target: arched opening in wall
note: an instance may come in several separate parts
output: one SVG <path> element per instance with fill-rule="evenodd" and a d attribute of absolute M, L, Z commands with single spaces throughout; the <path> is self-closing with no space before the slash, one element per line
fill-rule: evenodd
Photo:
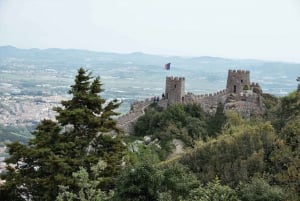
<path fill-rule="evenodd" d="M 175 83 L 174 88 L 176 88 L 176 84 Z"/>
<path fill-rule="evenodd" d="M 234 93 L 236 93 L 236 85 L 234 85 Z"/>
<path fill-rule="evenodd" d="M 184 97 L 182 97 L 182 102 L 184 102 Z"/>
<path fill-rule="evenodd" d="M 166 99 L 168 99 L 168 93 L 166 93 Z"/>

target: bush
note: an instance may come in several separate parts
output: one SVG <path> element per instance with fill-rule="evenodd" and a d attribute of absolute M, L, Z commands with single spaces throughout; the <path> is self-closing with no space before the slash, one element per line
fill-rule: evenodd
<path fill-rule="evenodd" d="M 262 179 L 255 178 L 253 179 L 252 179 L 251 183 L 245 184 L 240 185 L 240 190 L 238 191 L 238 195 L 241 200 L 242 201 L 280 201 L 284 200 L 284 193 L 282 189 L 278 187 L 274 187 L 269 185 L 266 181 Z"/>

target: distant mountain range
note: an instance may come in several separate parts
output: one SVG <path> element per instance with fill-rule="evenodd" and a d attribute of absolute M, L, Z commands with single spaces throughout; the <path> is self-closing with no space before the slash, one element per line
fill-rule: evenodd
<path fill-rule="evenodd" d="M 146 54 L 139 52 L 124 54 L 73 49 L 61 49 L 57 48 L 43 49 L 21 49 L 11 46 L 0 46 L 0 59 L 14 58 L 18 62 L 22 61 L 23 67 L 27 65 L 34 64 L 35 73 L 46 68 L 56 70 L 65 75 L 74 74 L 74 70 L 82 66 L 91 70 L 96 74 L 103 76 L 104 80 L 110 84 L 110 80 L 105 80 L 106 77 L 114 77 L 121 78 L 113 81 L 116 86 L 112 87 L 118 91 L 125 91 L 131 84 L 144 86 L 142 88 L 164 88 L 164 76 L 186 76 L 187 90 L 191 91 L 208 92 L 223 89 L 226 81 L 227 73 L 228 69 L 245 69 L 251 71 L 251 80 L 260 83 L 265 91 L 278 95 L 292 91 L 296 85 L 295 77 L 300 76 L 300 63 L 294 63 L 256 60 L 252 59 L 231 59 L 207 56 L 195 57 L 165 56 Z M 171 62 L 171 70 L 167 72 L 163 67 L 167 62 Z M 2 64 L 0 68 L 7 68 L 6 64 Z M 135 82 L 130 81 L 134 78 Z M 127 83 L 125 79 L 129 79 Z"/>
<path fill-rule="evenodd" d="M 205 62 L 217 61 L 222 62 L 228 62 L 232 60 L 228 59 L 215 57 L 204 56 L 200 57 L 190 57 L 168 56 L 162 56 L 149 54 L 145 54 L 141 52 L 135 52 L 127 54 L 116 53 L 106 52 L 99 52 L 86 50 L 76 49 L 64 49 L 56 48 L 40 49 L 36 48 L 28 49 L 20 49 L 13 46 L 0 46 L 0 58 L 7 57 L 15 57 L 22 58 L 24 57 L 38 59 L 50 58 L 57 59 L 66 58 L 82 59 L 87 57 L 93 59 L 111 61 L 115 61 L 118 59 L 119 62 L 126 60 L 126 61 L 131 60 L 138 62 L 139 61 L 150 63 L 156 63 L 161 61 L 162 62 L 166 60 L 166 58 L 178 62 L 184 60 L 189 62 L 187 63 L 194 62 L 196 63 L 200 61 Z"/>
<path fill-rule="evenodd" d="M 204 66 L 209 63 L 212 64 L 222 64 L 222 68 L 226 68 L 235 66 L 238 67 L 245 64 L 245 68 L 252 66 L 251 68 L 254 68 L 263 64 L 264 64 L 264 67 L 272 68 L 276 71 L 275 67 L 282 69 L 283 65 L 295 66 L 299 66 L 300 63 L 294 63 L 275 61 L 267 61 L 252 59 L 232 59 L 216 57 L 207 56 L 193 57 L 171 56 L 166 56 L 147 54 L 141 52 L 137 52 L 126 54 L 115 53 L 107 52 L 99 52 L 86 50 L 76 49 L 62 49 L 58 48 L 40 49 L 36 48 L 28 49 L 21 49 L 11 46 L 0 46 L 0 58 L 14 57 L 17 58 L 30 58 L 35 60 L 52 59 L 59 61 L 60 60 L 72 59 L 75 60 L 86 60 L 86 59 L 105 62 L 112 62 L 121 63 L 130 61 L 136 63 L 136 64 L 161 65 L 165 62 L 171 62 L 179 66 L 183 65 L 186 66 L 200 68 Z M 274 66 L 270 66 L 270 64 L 277 64 Z"/>
<path fill-rule="evenodd" d="M 26 119 L 28 115 L 37 116 L 36 111 L 50 111 L 52 106 L 47 103 L 54 97 L 68 98 L 68 89 L 73 84 L 77 69 L 83 67 L 91 71 L 94 76 L 100 76 L 105 91 L 101 94 L 104 98 L 109 100 L 117 98 L 123 102 L 118 111 L 124 114 L 129 110 L 131 103 L 138 100 L 142 100 L 156 96 L 161 96 L 164 92 L 166 76 L 176 76 L 185 77 L 186 92 L 192 92 L 195 94 L 204 94 L 216 92 L 226 88 L 227 74 L 229 69 L 235 69 L 250 70 L 250 78 L 252 82 L 258 82 L 261 86 L 264 92 L 280 96 L 285 95 L 293 91 L 297 88 L 297 83 L 296 79 L 300 74 L 300 64 L 283 62 L 276 62 L 246 59 L 230 59 L 206 56 L 198 57 L 163 56 L 146 54 L 138 52 L 128 54 L 124 54 L 101 52 L 96 52 L 84 50 L 51 48 L 43 50 L 39 49 L 21 49 L 10 46 L 0 46 L 0 111 L 2 108 L 2 114 L 7 114 L 7 119 L 13 119 L 19 122 L 27 120 L 29 124 L 40 121 L 40 117 L 33 119 Z M 164 64 L 171 62 L 171 70 L 165 70 Z M 44 103 L 40 101 L 33 103 L 27 100 L 36 100 L 36 98 L 45 100 Z M 32 108 L 35 103 L 37 108 Z M 29 112 L 26 108 L 31 108 Z"/>

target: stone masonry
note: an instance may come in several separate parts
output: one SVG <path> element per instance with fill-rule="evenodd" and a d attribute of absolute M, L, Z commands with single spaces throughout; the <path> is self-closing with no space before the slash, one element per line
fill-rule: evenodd
<path fill-rule="evenodd" d="M 227 81 L 227 85 L 226 89 L 227 93 L 233 93 L 240 94 L 245 89 L 249 89 L 250 87 L 250 73 L 249 71 L 235 70 L 229 70 L 228 73 Z"/>
<path fill-rule="evenodd" d="M 179 103 L 184 103 L 185 91 L 185 78 L 183 77 L 166 77 L 166 82 L 164 98 L 167 100 L 168 100 L 168 104 Z"/>
<path fill-rule="evenodd" d="M 189 92 L 185 94 L 185 77 L 166 77 L 165 93 L 161 98 L 155 97 L 144 101 L 136 102 L 132 104 L 130 112 L 126 114 L 118 119 L 118 126 L 123 129 L 124 129 L 125 133 L 131 133 L 133 130 L 133 126 L 137 119 L 144 114 L 144 109 L 154 102 L 155 102 L 162 107 L 165 108 L 172 104 L 200 104 L 204 111 L 214 114 L 219 103 L 224 104 L 224 110 L 235 110 L 241 115 L 247 118 L 251 115 L 260 115 L 264 113 L 264 107 L 262 103 L 262 90 L 258 83 L 250 83 L 250 72 L 242 70 L 229 70 L 228 75 L 226 89 L 219 91 L 215 93 L 195 95 L 195 94 Z"/>

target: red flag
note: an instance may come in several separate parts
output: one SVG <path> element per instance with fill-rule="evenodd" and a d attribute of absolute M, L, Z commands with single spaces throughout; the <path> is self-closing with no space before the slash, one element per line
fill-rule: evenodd
<path fill-rule="evenodd" d="M 168 63 L 164 65 L 164 67 L 166 70 L 170 70 L 170 67 L 171 63 Z"/>

